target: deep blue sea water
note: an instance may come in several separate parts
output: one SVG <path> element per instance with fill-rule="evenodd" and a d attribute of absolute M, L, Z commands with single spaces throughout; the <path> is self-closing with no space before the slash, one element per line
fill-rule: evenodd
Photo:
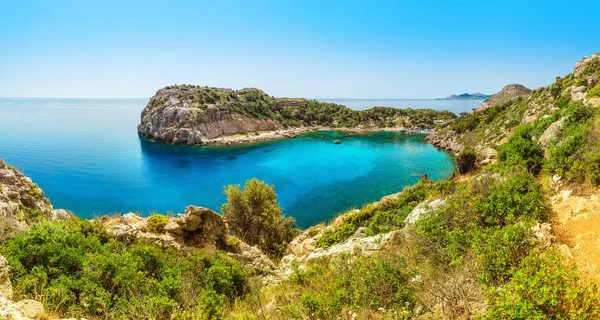
<path fill-rule="evenodd" d="M 136 211 L 145 215 L 154 212 L 183 212 L 186 205 L 198 205 L 218 210 L 224 201 L 223 187 L 228 184 L 243 184 L 246 179 L 256 177 L 274 185 L 284 212 L 295 218 L 301 228 L 329 219 L 338 213 L 401 190 L 407 185 L 414 184 L 425 172 L 433 179 L 440 179 L 450 176 L 455 162 L 452 157 L 424 142 L 424 135 L 407 135 L 402 133 L 384 132 L 360 136 L 344 136 L 338 132 L 316 132 L 289 139 L 236 147 L 184 147 L 149 142 L 137 136 L 136 127 L 147 99 L 74 99 L 0 98 L 0 157 L 32 178 L 44 191 L 55 207 L 69 209 L 83 218 L 105 213 Z M 342 139 L 342 144 L 333 145 L 333 139 Z"/>

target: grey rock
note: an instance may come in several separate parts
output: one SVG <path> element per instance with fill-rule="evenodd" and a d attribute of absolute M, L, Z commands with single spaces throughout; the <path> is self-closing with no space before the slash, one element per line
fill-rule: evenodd
<path fill-rule="evenodd" d="M 45 310 L 43 304 L 37 301 L 33 300 L 25 299 L 27 300 L 22 300 L 14 304 L 22 310 L 26 316 L 32 319 L 35 319 L 45 313 Z"/>
<path fill-rule="evenodd" d="M 571 93 L 571 99 L 574 101 L 583 101 L 585 98 L 586 89 L 588 89 L 584 86 L 579 86 L 577 87 L 573 87 Z"/>
<path fill-rule="evenodd" d="M 562 131 L 562 129 L 564 125 L 564 118 L 563 120 L 562 118 L 557 121 L 551 124 L 538 139 L 538 143 L 541 147 L 545 148 L 549 148 L 548 147 L 552 141 L 557 139 L 560 135 Z"/>
<path fill-rule="evenodd" d="M 577 78 L 581 77 L 587 66 L 590 63 L 595 59 L 600 59 L 600 52 L 588 57 L 585 57 L 576 63 L 574 67 L 574 76 Z"/>
<path fill-rule="evenodd" d="M 436 211 L 441 209 L 445 204 L 446 200 L 444 199 L 438 199 L 431 201 L 424 201 L 418 204 L 405 219 L 404 223 L 406 228 L 411 226 L 424 216 L 432 213 Z"/>

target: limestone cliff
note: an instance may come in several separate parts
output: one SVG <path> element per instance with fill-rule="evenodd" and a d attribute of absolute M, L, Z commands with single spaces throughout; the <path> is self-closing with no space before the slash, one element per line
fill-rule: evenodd
<path fill-rule="evenodd" d="M 142 113 L 138 131 L 141 136 L 154 140 L 177 144 L 202 144 L 209 140 L 222 136 L 231 135 L 243 132 L 274 130 L 280 127 L 273 119 L 256 118 L 243 114 L 235 107 L 253 107 L 260 108 L 261 104 L 271 99 L 260 90 L 256 89 L 244 89 L 236 91 L 229 89 L 196 87 L 192 86 L 168 87 L 158 90 L 156 94 L 150 101 Z"/>
<path fill-rule="evenodd" d="M 361 111 L 352 110 L 342 105 L 294 98 L 274 98 L 257 89 L 251 88 L 237 90 L 186 85 L 165 87 L 159 90 L 150 100 L 141 115 L 141 122 L 138 126 L 138 135 L 153 140 L 176 144 L 199 145 L 203 144 L 232 142 L 220 139 L 242 133 L 250 138 L 241 138 L 233 142 L 244 142 L 292 136 L 306 129 L 330 128 L 387 128 L 432 127 L 436 120 L 447 121 L 457 116 L 447 111 L 400 109 L 384 107 L 376 107 Z"/>
<path fill-rule="evenodd" d="M 59 209 L 55 210 L 45 195 L 42 189 L 29 178 L 24 175 L 15 168 L 8 165 L 0 158 L 0 241 L 5 239 L 18 231 L 22 231 L 27 229 L 30 223 L 34 222 L 43 217 L 54 220 L 59 220 L 68 218 L 70 214 L 64 210 Z"/>

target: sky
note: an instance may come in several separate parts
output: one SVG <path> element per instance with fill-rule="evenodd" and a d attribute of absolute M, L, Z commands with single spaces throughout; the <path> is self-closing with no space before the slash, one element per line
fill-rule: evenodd
<path fill-rule="evenodd" d="M 174 84 L 192 84 L 232 88 L 257 87 L 276 97 L 339 98 L 434 98 L 469 92 L 496 93 L 506 84 L 520 83 L 532 88 L 548 85 L 558 76 L 569 74 L 577 60 L 600 51 L 600 39 L 596 35 L 600 0 L 560 1 L 480 1 L 375 1 L 276 0 L 268 1 L 126 1 L 0 0 L 0 97 L 150 97 L 161 87 Z"/>

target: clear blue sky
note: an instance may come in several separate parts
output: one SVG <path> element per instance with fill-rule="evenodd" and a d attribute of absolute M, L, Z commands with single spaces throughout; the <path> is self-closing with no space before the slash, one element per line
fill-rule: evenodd
<path fill-rule="evenodd" d="M 148 97 L 165 85 L 185 83 L 235 88 L 258 87 L 275 96 L 331 98 L 431 98 L 466 92 L 496 93 L 506 84 L 519 83 L 535 88 L 552 83 L 556 75 L 565 75 L 572 71 L 573 64 L 582 57 L 600 51 L 600 40 L 597 29 L 600 1 L 483 1 L 324 1 L 288 1 L 284 0 L 262 1 L 83 1 L 53 1 L 2 0 L 0 4 L 0 96 L 73 97 Z"/>

